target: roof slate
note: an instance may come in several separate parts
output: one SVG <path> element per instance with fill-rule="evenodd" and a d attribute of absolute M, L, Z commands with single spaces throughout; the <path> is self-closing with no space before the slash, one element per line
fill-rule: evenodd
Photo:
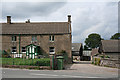
<path fill-rule="evenodd" d="M 103 40 L 101 41 L 102 45 L 103 52 L 120 52 L 119 47 L 120 49 L 120 45 L 118 45 L 120 42 L 120 40 Z"/>
<path fill-rule="evenodd" d="M 94 55 L 99 53 L 97 48 L 93 49 L 92 50 L 91 55 L 94 56 Z"/>
<path fill-rule="evenodd" d="M 72 43 L 72 51 L 80 51 L 80 49 L 82 45 L 82 43 Z"/>
<path fill-rule="evenodd" d="M 2 34 L 61 34 L 70 33 L 70 28 L 69 24 L 71 23 L 67 22 L 40 22 L 38 23 L 10 23 L 12 24 L 5 23 L 1 23 L 2 25 Z"/>

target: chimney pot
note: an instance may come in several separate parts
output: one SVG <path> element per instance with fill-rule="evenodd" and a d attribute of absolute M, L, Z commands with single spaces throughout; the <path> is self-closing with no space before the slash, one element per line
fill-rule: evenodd
<path fill-rule="evenodd" d="M 7 23 L 10 24 L 11 22 L 11 16 L 7 16 Z"/>
<path fill-rule="evenodd" d="M 71 15 L 68 15 L 68 22 L 72 23 L 71 22 Z"/>
<path fill-rule="evenodd" d="M 26 23 L 30 23 L 30 19 L 29 18 L 26 22 Z"/>

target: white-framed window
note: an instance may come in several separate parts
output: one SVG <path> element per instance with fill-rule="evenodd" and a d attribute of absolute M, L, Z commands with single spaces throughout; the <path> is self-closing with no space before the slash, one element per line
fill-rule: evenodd
<path fill-rule="evenodd" d="M 49 38 L 50 41 L 54 41 L 54 35 L 50 35 Z"/>
<path fill-rule="evenodd" d="M 26 53 L 26 48 L 24 47 L 22 47 L 22 53 Z"/>
<path fill-rule="evenodd" d="M 12 36 L 12 41 L 17 41 L 17 37 L 16 36 Z"/>
<path fill-rule="evenodd" d="M 49 47 L 49 53 L 51 54 L 55 54 L 55 48 L 53 47 Z"/>
<path fill-rule="evenodd" d="M 16 47 L 12 47 L 12 53 L 17 53 L 17 48 Z"/>
<path fill-rule="evenodd" d="M 37 36 L 32 36 L 32 41 L 34 41 L 32 42 L 37 41 Z"/>

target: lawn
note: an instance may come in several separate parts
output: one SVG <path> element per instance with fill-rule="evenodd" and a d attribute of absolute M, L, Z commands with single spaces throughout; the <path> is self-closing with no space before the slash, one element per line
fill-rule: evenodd
<path fill-rule="evenodd" d="M 29 59 L 15 58 L 0 58 L 0 63 L 2 63 L 2 65 L 24 65 L 37 66 L 50 66 L 50 59 L 49 58 L 35 59 Z M 2 60 L 2 61 L 1 62 L 1 60 Z"/>

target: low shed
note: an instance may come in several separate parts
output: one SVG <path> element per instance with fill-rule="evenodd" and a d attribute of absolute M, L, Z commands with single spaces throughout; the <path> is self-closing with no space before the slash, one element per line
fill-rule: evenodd
<path fill-rule="evenodd" d="M 83 52 L 82 54 L 83 50 L 82 43 L 72 43 L 72 53 L 73 59 L 77 59 L 78 60 L 79 59 L 80 61 L 80 56 L 82 56 Z"/>

